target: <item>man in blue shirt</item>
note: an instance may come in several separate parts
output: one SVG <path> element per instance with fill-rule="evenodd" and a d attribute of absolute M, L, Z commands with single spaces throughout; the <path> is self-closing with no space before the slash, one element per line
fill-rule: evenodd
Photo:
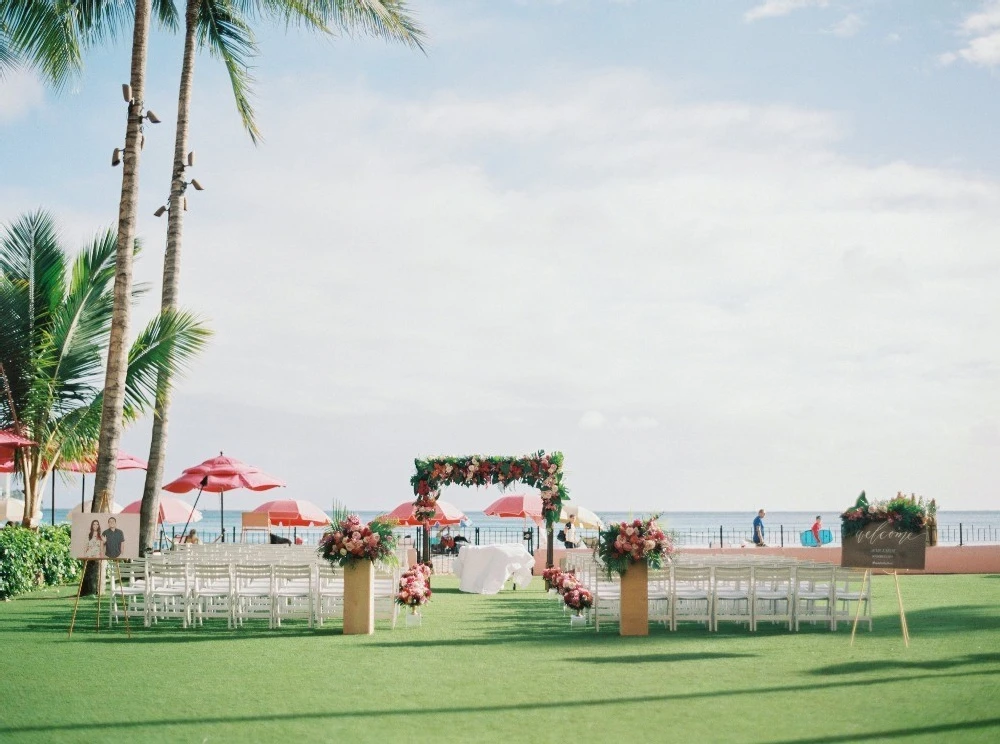
<path fill-rule="evenodd" d="M 761 547 L 766 547 L 766 543 L 764 541 L 764 527 L 763 518 L 765 515 L 765 509 L 760 509 L 757 516 L 753 522 L 753 541 L 756 546 Z"/>

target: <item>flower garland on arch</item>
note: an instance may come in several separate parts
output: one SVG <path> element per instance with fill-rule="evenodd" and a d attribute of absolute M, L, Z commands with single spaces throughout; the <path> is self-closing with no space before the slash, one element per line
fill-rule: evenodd
<path fill-rule="evenodd" d="M 439 457 L 415 460 L 415 473 L 411 478 L 411 484 L 417 498 L 413 505 L 418 520 L 422 511 L 432 509 L 442 487 L 449 485 L 480 486 L 498 485 L 502 490 L 519 482 L 539 489 L 543 507 L 543 513 L 549 526 L 558 520 L 564 500 L 568 499 L 568 490 L 563 483 L 563 456 L 561 452 L 546 453 L 540 450 L 536 453 L 518 457 L 490 456 Z"/>

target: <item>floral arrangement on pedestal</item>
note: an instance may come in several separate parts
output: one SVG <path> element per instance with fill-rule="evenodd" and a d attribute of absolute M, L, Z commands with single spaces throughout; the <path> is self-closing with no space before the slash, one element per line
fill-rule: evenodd
<path fill-rule="evenodd" d="M 411 478 L 411 484 L 417 499 L 415 507 L 428 498 L 436 500 L 441 487 L 452 484 L 471 486 L 499 485 L 502 489 L 519 482 L 539 489 L 543 506 L 543 513 L 549 525 L 553 524 L 559 517 L 563 500 L 568 499 L 568 490 L 563 483 L 563 455 L 559 451 L 548 454 L 542 451 L 533 454 L 517 457 L 484 456 L 442 457 L 415 460 L 415 473 Z"/>
<path fill-rule="evenodd" d="M 563 595 L 563 600 L 566 606 L 575 611 L 575 615 L 582 616 L 584 610 L 592 607 L 594 600 L 592 592 L 581 584 L 574 582 L 574 585 L 566 590 Z"/>
<path fill-rule="evenodd" d="M 863 490 L 855 504 L 841 515 L 842 527 L 842 538 L 848 538 L 858 533 L 867 525 L 874 522 L 887 521 L 896 531 L 921 533 L 933 517 L 931 510 L 936 514 L 937 504 L 933 499 L 928 506 L 922 497 L 918 498 L 915 494 L 907 497 L 899 491 L 893 499 L 886 501 L 869 502 Z"/>
<path fill-rule="evenodd" d="M 418 607 L 425 605 L 430 599 L 432 595 L 429 583 L 432 568 L 424 564 L 416 564 L 402 573 L 395 599 L 396 604 L 410 608 L 411 612 L 416 613 Z"/>
<path fill-rule="evenodd" d="M 393 532 L 395 521 L 376 518 L 365 525 L 357 515 L 350 515 L 328 527 L 319 542 L 318 552 L 321 556 L 332 563 L 345 567 L 355 562 L 364 561 L 379 561 L 391 564 L 396 564 L 395 551 L 397 540 Z"/>
<path fill-rule="evenodd" d="M 545 568 L 542 573 L 542 577 L 548 590 L 552 590 L 556 588 L 556 581 L 558 577 L 562 575 L 561 569 L 555 566 L 550 566 L 552 567 Z"/>
<path fill-rule="evenodd" d="M 597 553 L 609 576 L 615 574 L 624 575 L 630 564 L 644 562 L 654 569 L 662 568 L 666 560 L 677 552 L 672 538 L 658 526 L 658 514 L 646 519 L 636 519 L 630 522 L 614 523 L 600 531 Z"/>

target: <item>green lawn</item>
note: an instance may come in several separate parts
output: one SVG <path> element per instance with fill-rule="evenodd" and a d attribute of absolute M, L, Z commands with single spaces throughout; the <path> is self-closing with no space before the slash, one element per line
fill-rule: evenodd
<path fill-rule="evenodd" d="M 903 648 L 891 578 L 875 581 L 876 631 L 861 631 L 853 649 L 849 645 L 849 627 L 834 634 L 814 626 L 796 634 L 767 625 L 752 636 L 744 627 L 729 626 L 712 635 L 695 626 L 626 640 L 612 633 L 568 628 L 568 619 L 535 580 L 531 590 L 484 596 L 459 594 L 454 579 L 435 578 L 435 596 L 419 629 L 379 627 L 374 637 L 344 637 L 336 627 L 313 632 L 299 622 L 271 632 L 265 625 L 229 632 L 223 623 L 183 631 L 174 621 L 149 630 L 93 632 L 94 606 L 87 606 L 71 641 L 66 635 L 72 604 L 68 590 L 40 592 L 0 606 L 0 742 L 104 742 L 407 741 L 712 742 L 1000 741 L 1000 576 L 906 576 L 901 581 L 912 637 L 911 648 Z"/>

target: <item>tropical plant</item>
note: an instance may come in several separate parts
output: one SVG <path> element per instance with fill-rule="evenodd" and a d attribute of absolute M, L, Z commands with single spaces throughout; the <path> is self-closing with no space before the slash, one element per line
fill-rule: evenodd
<path fill-rule="evenodd" d="M 189 158 L 189 131 L 196 53 L 199 47 L 205 47 L 223 62 L 228 72 L 235 103 L 245 129 L 255 145 L 261 137 L 252 103 L 252 80 L 247 63 L 258 54 L 251 23 L 257 19 L 300 24 L 328 33 L 330 25 L 349 31 L 357 31 L 419 47 L 423 33 L 409 16 L 402 0 L 246 0 L 236 3 L 231 0 L 187 0 L 184 15 L 184 44 L 179 87 L 174 153 L 168 209 L 167 240 L 164 258 L 161 309 L 176 309 L 179 290 L 181 250 L 186 191 L 192 181 L 185 180 L 186 168 L 193 164 L 193 157 Z M 155 532 L 159 493 L 165 465 L 170 403 L 169 378 L 164 376 L 159 385 L 140 515 L 140 546 L 150 545 Z"/>
<path fill-rule="evenodd" d="M 16 460 L 25 491 L 25 527 L 39 504 L 45 480 L 63 459 L 80 461 L 94 457 L 104 396 L 101 373 L 110 335 L 117 238 L 111 229 L 99 235 L 73 259 L 61 245 L 51 215 L 39 210 L 11 223 L 0 238 L 0 356 L 10 388 L 10 400 L 0 398 L 0 426 L 17 426 L 21 434 L 39 443 L 38 447 L 19 451 Z M 153 405 L 158 373 L 165 369 L 177 373 L 206 342 L 209 332 L 189 314 L 177 311 L 160 314 L 140 332 L 128 351 L 123 397 L 123 421 L 133 421 Z M 135 287 L 129 296 L 133 302 L 143 290 Z"/>

